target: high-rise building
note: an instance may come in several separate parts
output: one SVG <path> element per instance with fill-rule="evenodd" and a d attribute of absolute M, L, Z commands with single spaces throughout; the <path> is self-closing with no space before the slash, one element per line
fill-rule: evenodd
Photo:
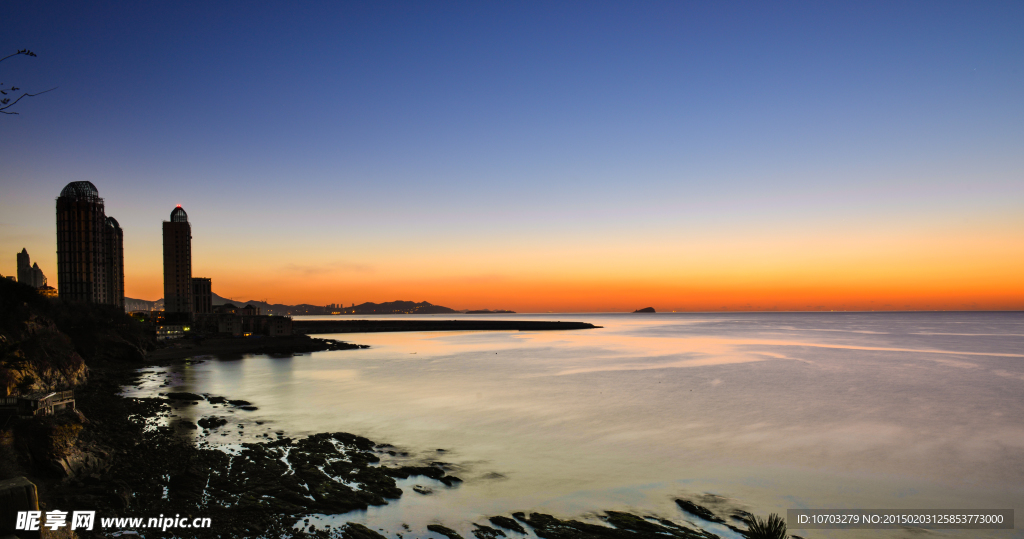
<path fill-rule="evenodd" d="M 19 283 L 32 285 L 30 283 L 32 279 L 32 269 L 29 255 L 26 248 L 23 248 L 22 252 L 17 254 L 17 279 Z"/>
<path fill-rule="evenodd" d="M 191 279 L 192 284 L 193 306 L 193 312 L 196 314 L 210 314 L 212 311 L 212 282 L 210 278 L 201 278 L 195 277 Z"/>
<path fill-rule="evenodd" d="M 112 217 L 106 217 L 105 258 L 108 269 L 106 277 L 106 287 L 114 304 L 124 307 L 124 279 L 123 232 L 117 220 Z"/>
<path fill-rule="evenodd" d="M 104 210 L 104 202 L 94 185 L 87 181 L 70 182 L 62 191 L 56 201 L 57 235 L 58 295 L 63 300 L 124 306 L 123 281 L 123 241 L 120 229 L 112 219 L 114 226 L 110 227 Z M 116 256 L 108 251 L 117 250 Z"/>
<path fill-rule="evenodd" d="M 31 264 L 30 257 L 25 248 L 21 252 L 17 254 L 17 280 L 19 283 L 26 284 L 34 288 L 41 288 L 47 285 L 47 279 L 37 264 Z"/>
<path fill-rule="evenodd" d="M 194 310 L 192 293 L 191 250 L 191 227 L 185 212 L 179 204 L 171 213 L 169 221 L 163 221 L 164 296 L 164 304 L 165 314 L 178 313 L 178 317 L 189 320 Z"/>
<path fill-rule="evenodd" d="M 47 286 L 47 280 L 41 269 L 39 268 L 37 263 L 32 265 L 31 271 L 32 279 L 31 277 L 30 285 L 38 289 Z"/>

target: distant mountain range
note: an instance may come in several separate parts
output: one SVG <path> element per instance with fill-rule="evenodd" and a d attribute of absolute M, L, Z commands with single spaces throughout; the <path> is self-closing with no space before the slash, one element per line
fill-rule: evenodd
<path fill-rule="evenodd" d="M 295 305 L 271 304 L 263 301 L 253 300 L 245 301 L 222 297 L 214 293 L 212 297 L 212 304 L 216 306 L 229 303 L 239 307 L 251 305 L 260 309 L 261 314 L 280 315 L 313 315 L 336 314 L 443 314 L 466 313 L 477 314 L 500 313 L 513 313 L 513 311 L 496 310 L 457 311 L 450 308 L 432 304 L 428 302 L 397 301 L 380 303 L 369 302 L 349 307 L 342 307 L 330 308 L 323 306 L 304 304 Z M 125 297 L 126 310 L 133 311 L 139 311 L 161 310 L 165 307 L 163 299 L 152 301 L 143 300 Z"/>

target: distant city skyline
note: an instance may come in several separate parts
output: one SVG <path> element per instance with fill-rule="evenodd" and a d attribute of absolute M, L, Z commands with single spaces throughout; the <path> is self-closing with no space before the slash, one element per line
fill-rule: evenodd
<path fill-rule="evenodd" d="M 456 309 L 511 309 L 519 312 L 630 311 L 652 305 L 657 311 L 1024 309 L 1024 75 L 1024 4 L 1017 2 L 714 3 L 626 2 L 427 5 L 401 2 L 284 4 L 191 3 L 97 6 L 60 2 L 11 4 L 0 24 L 0 51 L 33 50 L 0 64 L 2 79 L 30 91 L 59 88 L 18 104 L 18 116 L 0 116 L 0 252 L 6 252 L 0 274 L 13 275 L 23 247 L 56 287 L 58 273 L 54 198 L 70 182 L 93 182 L 123 230 L 124 296 L 153 301 L 163 296 L 162 221 L 178 203 L 188 209 L 196 233 L 192 244 L 193 273 L 212 279 L 213 293 L 294 305 L 422 300 Z"/>

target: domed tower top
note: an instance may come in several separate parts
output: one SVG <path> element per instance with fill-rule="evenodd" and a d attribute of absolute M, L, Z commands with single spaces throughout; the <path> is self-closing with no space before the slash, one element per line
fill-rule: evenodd
<path fill-rule="evenodd" d="M 175 209 L 171 212 L 170 219 L 171 222 L 188 222 L 187 214 L 180 205 L 177 205 Z"/>
<path fill-rule="evenodd" d="M 61 192 L 60 197 L 78 200 L 95 200 L 99 198 L 97 189 L 94 184 L 88 181 L 76 181 L 68 183 Z"/>
<path fill-rule="evenodd" d="M 120 227 L 118 222 L 115 218 L 111 217 L 107 216 L 109 217 L 106 217 L 106 225 L 111 228 L 115 229 L 119 229 Z"/>

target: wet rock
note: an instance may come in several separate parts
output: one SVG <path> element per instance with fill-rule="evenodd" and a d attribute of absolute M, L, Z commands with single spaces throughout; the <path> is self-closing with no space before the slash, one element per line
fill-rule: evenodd
<path fill-rule="evenodd" d="M 520 512 L 513 515 L 533 527 L 537 536 L 546 539 L 635 539 L 641 537 L 666 537 L 684 539 L 719 539 L 716 535 L 703 531 L 695 531 L 665 520 L 659 524 L 633 514 L 618 512 L 610 512 L 602 518 L 617 527 L 609 527 L 572 520 L 562 520 L 547 514 L 531 513 L 528 518 Z"/>
<path fill-rule="evenodd" d="M 201 419 L 197 422 L 200 427 L 211 430 L 216 429 L 227 424 L 227 420 L 222 418 L 214 417 L 205 417 Z"/>
<path fill-rule="evenodd" d="M 661 531 L 662 527 L 652 523 L 639 516 L 628 513 L 615 511 L 607 511 L 604 520 L 617 528 L 631 530 L 643 533 L 657 533 Z"/>
<path fill-rule="evenodd" d="M 450 487 L 454 486 L 457 483 L 461 483 L 464 481 L 459 478 L 455 476 L 446 476 L 438 479 L 447 486 Z"/>
<path fill-rule="evenodd" d="M 189 429 L 198 429 L 198 426 L 193 422 L 189 420 L 182 419 L 176 423 L 181 427 Z"/>
<path fill-rule="evenodd" d="M 194 393 L 184 392 L 170 392 L 166 394 L 167 398 L 171 400 L 180 400 L 195 401 L 204 400 L 203 396 Z"/>
<path fill-rule="evenodd" d="M 507 529 L 521 533 L 526 535 L 526 530 L 517 522 L 509 517 L 501 516 L 489 517 L 491 523 L 501 527 Z M 522 512 L 517 514 L 522 515 Z"/>
<path fill-rule="evenodd" d="M 433 491 L 430 487 L 419 485 L 414 485 L 413 488 L 414 491 L 420 494 L 429 495 L 433 493 Z"/>
<path fill-rule="evenodd" d="M 413 466 L 404 466 L 399 468 L 382 468 L 386 473 L 392 477 L 403 479 L 416 475 L 420 475 L 439 480 L 443 480 L 445 472 L 438 468 L 430 466 L 423 466 L 419 467 Z"/>
<path fill-rule="evenodd" d="M 253 404 L 249 402 L 244 400 L 227 400 L 227 404 L 228 403 L 235 406 L 250 406 Z"/>
<path fill-rule="evenodd" d="M 427 529 L 436 533 L 447 536 L 450 539 L 463 539 L 460 534 L 453 530 L 442 525 L 435 524 L 427 525 Z"/>
<path fill-rule="evenodd" d="M 386 539 L 386 537 L 372 530 L 361 524 L 355 523 L 346 523 L 342 529 L 342 539 Z"/>
<path fill-rule="evenodd" d="M 474 522 L 475 529 L 471 532 L 479 539 L 496 539 L 499 537 L 506 537 L 506 534 L 500 530 L 487 526 L 476 524 Z"/>
<path fill-rule="evenodd" d="M 206 399 L 212 404 L 223 404 L 227 402 L 227 398 L 220 396 L 211 396 Z"/>
<path fill-rule="evenodd" d="M 255 411 L 259 409 L 255 406 L 248 405 L 246 406 L 241 406 L 240 409 L 248 411 Z"/>
<path fill-rule="evenodd" d="M 725 521 L 706 508 L 686 500 L 680 499 L 676 499 L 677 505 L 683 510 L 708 521 L 725 524 Z"/>

